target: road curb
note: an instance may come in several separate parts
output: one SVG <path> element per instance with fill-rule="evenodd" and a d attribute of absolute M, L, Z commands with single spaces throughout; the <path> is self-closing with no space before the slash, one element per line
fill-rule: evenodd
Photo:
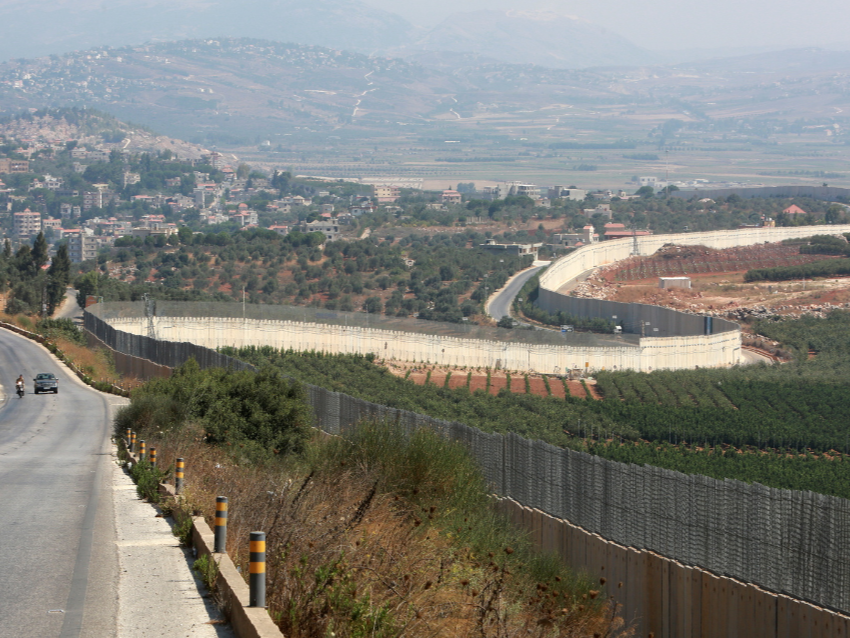
<path fill-rule="evenodd" d="M 227 616 L 234 631 L 239 638 L 283 638 L 283 634 L 274 623 L 267 610 L 263 608 L 249 606 L 249 587 L 231 559 L 227 554 L 214 552 L 214 535 L 203 516 L 191 516 L 178 508 L 173 511 L 174 520 L 180 523 L 190 517 L 192 521 L 192 544 L 196 551 L 198 558 L 207 555 L 218 564 L 218 572 L 216 580 L 216 586 L 223 602 L 223 611 Z M 171 499 L 178 500 L 174 487 L 167 484 L 159 484 L 159 490 L 162 495 Z"/>
<path fill-rule="evenodd" d="M 265 608 L 249 606 L 249 587 L 231 559 L 227 554 L 214 552 L 214 535 L 203 516 L 193 516 L 179 508 L 179 498 L 176 493 L 174 486 L 160 482 L 158 487 L 159 493 L 166 498 L 178 504 L 172 511 L 172 516 L 178 525 L 191 518 L 192 523 L 191 545 L 196 551 L 196 557 L 209 556 L 219 566 L 215 584 L 222 602 L 222 610 L 227 617 L 234 632 L 240 638 L 284 638 L 283 634 L 275 624 Z M 119 439 L 121 449 L 134 463 L 138 463 L 138 455 L 127 451 L 123 439 Z"/>

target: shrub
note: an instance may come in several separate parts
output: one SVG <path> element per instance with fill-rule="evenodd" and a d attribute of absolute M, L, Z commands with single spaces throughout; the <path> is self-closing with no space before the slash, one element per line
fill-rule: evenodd
<path fill-rule="evenodd" d="M 36 331 L 46 337 L 54 339 L 60 337 L 79 345 L 86 345 L 86 339 L 84 334 L 71 319 L 54 319 L 46 318 L 38 321 L 36 325 Z"/>
<path fill-rule="evenodd" d="M 171 377 L 154 379 L 134 393 L 131 404 L 119 411 L 115 423 L 120 434 L 129 426 L 140 432 L 168 431 L 183 427 L 191 419 L 202 426 L 209 442 L 241 446 L 248 452 L 281 452 L 296 451 L 302 448 L 310 423 L 310 414 L 301 385 L 295 381 L 289 381 L 269 366 L 259 371 L 235 371 L 216 368 L 202 370 L 193 359 L 174 371 Z"/>

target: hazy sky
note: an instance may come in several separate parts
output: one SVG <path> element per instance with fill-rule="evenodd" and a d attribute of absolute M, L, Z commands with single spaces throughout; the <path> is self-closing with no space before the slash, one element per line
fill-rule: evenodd
<path fill-rule="evenodd" d="M 699 2 L 692 0 L 541 0 L 381 0 L 364 0 L 367 4 L 400 14 L 415 24 L 423 26 L 432 26 L 454 12 L 487 9 L 528 9 L 540 7 L 553 8 L 560 12 L 578 16 L 601 25 L 648 49 L 674 49 L 761 46 L 842 46 L 850 50 L 850 0 L 703 0 Z"/>

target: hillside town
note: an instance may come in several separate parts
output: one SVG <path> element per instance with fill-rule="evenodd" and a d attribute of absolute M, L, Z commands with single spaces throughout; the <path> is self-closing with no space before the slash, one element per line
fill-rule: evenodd
<path fill-rule="evenodd" d="M 628 199 L 626 192 L 592 191 L 562 186 L 543 187 L 517 180 L 476 191 L 466 187 L 463 193 L 452 188 L 426 194 L 416 189 L 406 189 L 389 180 L 355 186 L 334 181 L 294 180 L 289 173 L 276 171 L 271 175 L 241 163 L 234 156 L 212 151 L 200 153 L 198 157 L 180 157 L 168 150 L 152 153 L 133 153 L 122 148 L 123 132 L 115 132 L 113 143 L 98 143 L 96 139 L 49 139 L 37 125 L 17 127 L 32 137 L 0 138 L 0 223 L 7 237 L 15 246 L 30 243 L 42 231 L 51 246 L 66 240 L 73 263 L 95 259 L 99 250 L 113 247 L 117 238 L 126 237 L 165 243 L 184 226 L 196 233 L 213 229 L 233 231 L 262 228 L 284 236 L 290 232 L 321 233 L 327 241 L 361 237 L 361 218 L 379 214 L 402 223 L 413 221 L 410 204 L 402 201 L 404 193 L 415 193 L 417 207 L 436 217 L 448 212 L 463 225 L 492 221 L 488 216 L 464 214 L 474 202 L 517 202 L 545 218 L 554 205 L 572 204 L 582 222 L 577 233 L 548 233 L 548 248 L 557 251 L 630 234 L 648 234 L 648 230 L 626 230 L 624 224 L 612 222 L 611 198 Z M 607 220 L 600 234 L 590 221 Z"/>

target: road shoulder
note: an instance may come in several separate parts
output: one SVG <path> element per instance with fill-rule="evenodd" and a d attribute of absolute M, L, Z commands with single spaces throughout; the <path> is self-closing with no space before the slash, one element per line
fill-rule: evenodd
<path fill-rule="evenodd" d="M 212 601 L 196 573 L 190 566 L 193 562 L 191 550 L 180 547 L 178 539 L 174 536 L 168 520 L 158 516 L 160 510 L 139 498 L 132 480 L 123 469 L 114 464 L 112 482 L 119 570 L 118 597 L 118 630 L 116 635 L 120 638 L 136 638 L 184 636 L 188 638 L 234 638 L 234 634 L 228 625 L 211 624 L 223 617 Z"/>

